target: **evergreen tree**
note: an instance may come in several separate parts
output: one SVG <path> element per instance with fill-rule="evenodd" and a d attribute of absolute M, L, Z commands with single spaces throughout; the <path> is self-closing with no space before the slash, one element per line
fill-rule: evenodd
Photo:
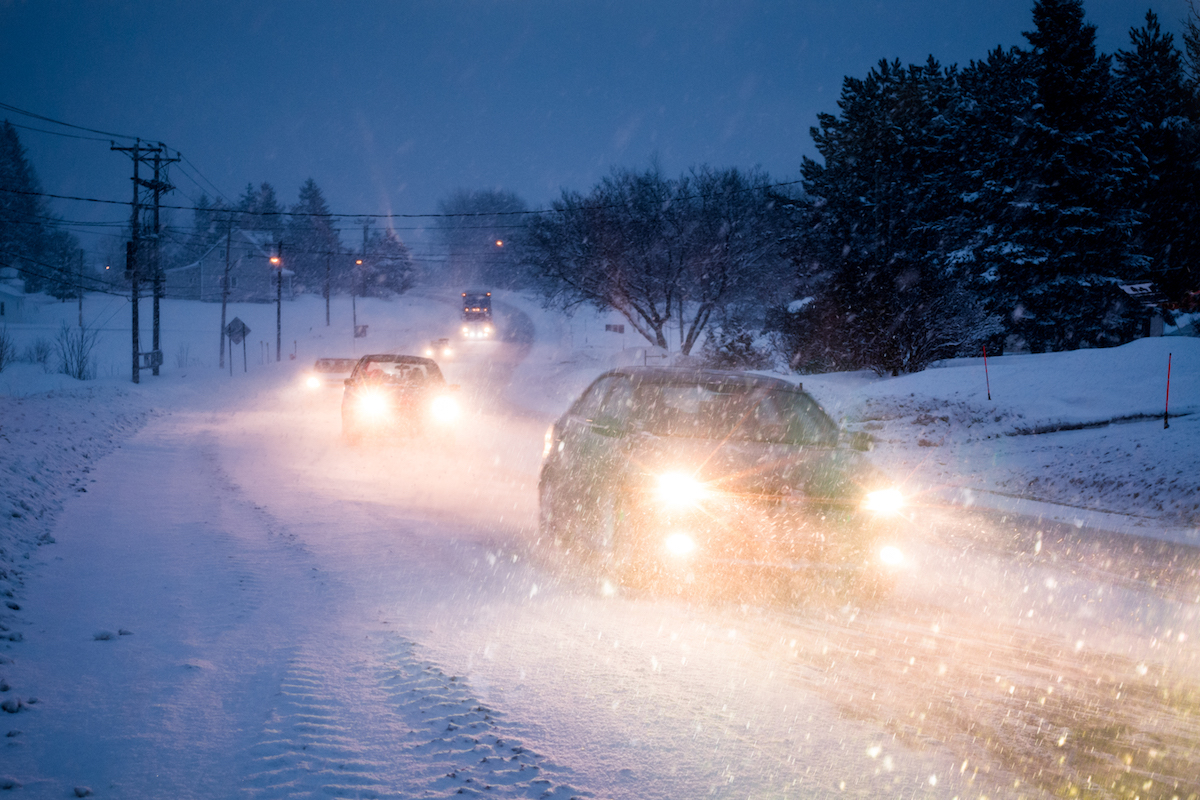
<path fill-rule="evenodd" d="M 286 236 L 289 268 L 295 272 L 297 290 L 323 291 L 327 266 L 332 270 L 333 262 L 342 247 L 337 232 L 333 227 L 329 209 L 320 188 L 310 177 L 300 188 L 298 202 L 292 206 L 288 219 Z"/>
<path fill-rule="evenodd" d="M 1183 59 L 1170 34 L 1162 34 L 1156 15 L 1147 11 L 1145 27 L 1130 30 L 1132 50 L 1117 52 L 1116 76 L 1124 113 L 1128 116 L 1130 136 L 1141 156 L 1137 163 L 1137 179 L 1131 191 L 1130 204 L 1140 212 L 1143 221 L 1134 239 L 1138 250 L 1146 258 L 1143 273 L 1129 277 L 1149 277 L 1156 281 L 1171 302 L 1180 303 L 1187 291 L 1200 287 L 1200 277 L 1193 266 L 1200 257 L 1200 176 L 1196 102 L 1187 85 Z"/>
<path fill-rule="evenodd" d="M 264 182 L 256 190 L 252 184 L 248 184 L 235 209 L 239 213 L 238 226 L 243 230 L 265 232 L 273 242 L 282 240 L 284 229 L 283 213 L 272 185 Z"/>
<path fill-rule="evenodd" d="M 14 127 L 6 121 L 0 131 L 0 188 L 7 191 L 0 191 L 0 269 L 14 268 L 23 280 L 27 293 L 43 291 L 59 298 L 77 297 L 80 291 L 79 266 L 79 243 L 75 236 L 62 229 L 41 196 L 41 186 Z"/>
<path fill-rule="evenodd" d="M 362 280 L 361 294 L 368 296 L 386 297 L 395 294 L 401 294 L 411 289 L 414 281 L 414 267 L 409 250 L 394 230 L 390 228 L 382 232 L 372 232 L 368 242 L 368 253 Z"/>
<path fill-rule="evenodd" d="M 1007 311 L 1010 329 L 1023 336 L 1034 351 L 1071 349 L 1079 346 L 1113 344 L 1129 340 L 1139 327 L 1135 312 L 1115 283 L 1139 265 L 1132 250 L 1133 235 L 1139 216 L 1124 203 L 1134 179 L 1135 154 L 1114 98 L 1109 57 L 1095 54 L 1095 27 L 1085 23 L 1081 0 L 1037 0 L 1033 12 L 1035 29 L 1025 35 L 1033 49 L 1025 54 L 1028 75 L 1036 90 L 1035 102 L 1016 139 L 1014 190 L 998 220 L 1004 247 L 1012 254 L 1001 266 L 998 277 L 1002 307 Z"/>
<path fill-rule="evenodd" d="M 15 127 L 6 120 L 0 130 L 0 268 L 10 267 L 18 270 L 29 292 L 41 291 L 55 282 L 46 267 L 37 263 L 46 260 L 48 227 L 47 223 L 48 215 L 44 200 L 39 195 L 41 188 L 35 172 L 20 141 Z"/>
<path fill-rule="evenodd" d="M 822 114 L 812 134 L 824 164 L 806 158 L 802 166 L 805 190 L 813 199 L 811 236 L 815 234 L 815 258 L 825 279 L 812 303 L 805 303 L 789 326 L 802 340 L 805 327 L 814 341 L 804 346 L 803 362 L 827 362 L 846 367 L 868 367 L 893 373 L 923 369 L 931 360 L 956 354 L 993 330 L 977 301 L 967 291 L 956 254 L 962 234 L 958 210 L 963 185 L 957 118 L 960 97 L 956 69 L 944 70 L 931 57 L 926 64 L 903 68 L 899 62 L 882 61 L 864 80 L 846 78 L 839 104 L 841 115 Z"/>

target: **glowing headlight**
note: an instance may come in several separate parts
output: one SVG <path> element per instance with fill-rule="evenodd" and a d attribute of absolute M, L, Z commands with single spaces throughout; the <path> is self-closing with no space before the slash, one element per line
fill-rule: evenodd
<path fill-rule="evenodd" d="M 658 477 L 657 494 L 660 501 L 666 506 L 676 508 L 687 508 L 698 504 L 706 495 L 707 491 L 704 485 L 693 477 L 683 473 L 666 473 Z"/>
<path fill-rule="evenodd" d="M 359 411 L 365 416 L 379 418 L 387 415 L 389 408 L 386 396 L 381 393 L 375 392 L 368 392 L 360 395 L 357 402 Z"/>
<path fill-rule="evenodd" d="M 447 357 L 451 356 L 453 352 L 451 348 L 445 348 L 442 352 L 442 357 Z"/>
<path fill-rule="evenodd" d="M 681 557 L 688 556 L 696 550 L 696 543 L 690 536 L 684 533 L 672 533 L 666 539 L 664 545 L 667 552 L 674 556 Z"/>
<path fill-rule="evenodd" d="M 442 395 L 434 398 L 431 404 L 431 413 L 435 420 L 442 423 L 448 423 L 457 419 L 460 413 L 460 408 L 458 403 L 453 397 Z"/>
<path fill-rule="evenodd" d="M 896 567 L 901 566 L 904 562 L 904 555 L 897 547 L 889 545 L 881 548 L 879 552 L 880 561 L 887 566 L 892 567 Z"/>
<path fill-rule="evenodd" d="M 431 348 L 426 348 L 425 352 L 425 356 L 431 358 L 435 355 L 434 350 Z"/>
<path fill-rule="evenodd" d="M 307 387 L 311 389 L 315 389 L 321 387 L 321 381 L 316 375 L 311 375 L 307 377 L 305 382 Z"/>
<path fill-rule="evenodd" d="M 904 507 L 904 497 L 898 489 L 892 488 L 872 492 L 866 495 L 863 505 L 865 510 L 881 514 L 896 514 Z"/>

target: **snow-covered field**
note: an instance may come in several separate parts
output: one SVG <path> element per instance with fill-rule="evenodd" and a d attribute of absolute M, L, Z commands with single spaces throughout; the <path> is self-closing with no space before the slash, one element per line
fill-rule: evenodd
<path fill-rule="evenodd" d="M 0 587 L 6 595 L 0 653 L 4 740 L 0 784 L 37 797 L 412 797 L 466 794 L 507 797 L 1039 796 L 1089 785 L 1091 764 L 1081 751 L 1055 773 L 1055 754 L 1077 738 L 1118 765 L 1125 754 L 1085 738 L 1078 705 L 1050 711 L 1077 683 L 1089 713 L 1109 718 L 1114 741 L 1150 735 L 1152 746 L 1129 750 L 1132 773 L 1186 797 L 1198 787 L 1161 778 L 1200 773 L 1200 735 L 1194 721 L 1197 557 L 1177 544 L 1152 581 L 1087 562 L 1062 568 L 1029 560 L 1056 536 L 1134 558 L 1144 538 L 1200 546 L 1200 340 L 1168 336 L 1109 350 L 988 359 L 956 361 L 901 379 L 859 374 L 796 377 L 846 426 L 876 436 L 875 458 L 931 510 L 926 558 L 887 612 L 820 606 L 810 611 L 604 595 L 571 555 L 549 551 L 536 535 L 536 479 L 544 429 L 598 372 L 640 357 L 633 339 L 605 332 L 602 314 L 563 318 L 520 296 L 497 296 L 505 342 L 465 347 L 442 366 L 472 412 L 452 440 L 358 448 L 340 443 L 337 390 L 307 391 L 299 375 L 316 357 L 360 354 L 367 349 L 412 351 L 455 330 L 454 294 L 429 291 L 357 305 L 369 339 L 351 339 L 349 301 L 338 297 L 327 329 L 322 300 L 307 297 L 284 306 L 284 361 L 274 362 L 275 308 L 248 304 L 230 309 L 252 328 L 245 352 L 235 347 L 232 373 L 217 368 L 218 306 L 165 301 L 163 374 L 129 382 L 129 308 L 118 298 L 88 298 L 84 318 L 101 329 L 96 380 L 79 383 L 35 364 L 13 363 L 0 375 Z M 1031 537 L 1028 555 L 988 551 L 977 538 L 959 553 L 957 539 L 987 507 L 1022 521 L 1012 537 Z M 75 306 L 49 302 L 35 324 L 8 327 L 19 353 L 75 319 Z M 1091 681 L 1129 695 L 1160 680 L 1185 700 L 1133 706 L 1097 704 Z M 930 694 L 959 702 L 953 713 L 923 706 Z M 1170 428 L 1162 426 L 1171 354 Z M 1046 758 L 1030 745 L 1048 738 Z M 961 721 L 968 694 L 976 710 Z"/>

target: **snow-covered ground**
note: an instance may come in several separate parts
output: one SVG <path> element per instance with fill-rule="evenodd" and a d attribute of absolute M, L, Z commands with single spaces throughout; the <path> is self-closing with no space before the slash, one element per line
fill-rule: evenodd
<path fill-rule="evenodd" d="M 231 308 L 253 330 L 230 368 L 217 370 L 217 306 L 165 301 L 163 374 L 129 382 L 129 306 L 118 298 L 88 297 L 84 319 L 101 329 L 96 380 L 80 383 L 33 364 L 13 363 L 0 376 L 0 588 L 5 594 L 0 667 L 6 722 L 0 784 L 34 797 L 347 797 L 483 795 L 504 797 L 1037 796 L 1076 789 L 1121 795 L 1087 782 L 1127 756 L 1130 774 L 1186 797 L 1197 785 L 1178 782 L 1200 759 L 1194 720 L 1198 592 L 1200 395 L 1200 339 L 1165 337 L 1110 350 L 988 359 L 953 361 L 901 379 L 859 374 L 797 377 L 846 427 L 876 436 L 875 458 L 929 511 L 915 572 L 884 611 L 817 603 L 811 608 L 605 595 L 577 558 L 537 541 L 536 481 L 544 428 L 603 369 L 643 357 L 632 337 L 605 332 L 603 314 L 564 318 L 521 296 L 497 294 L 504 342 L 466 346 L 443 366 L 471 413 L 452 439 L 351 449 L 339 441 L 338 390 L 306 391 L 299 376 L 315 358 L 394 349 L 412 351 L 455 330 L 454 294 L 424 291 L 387 301 L 358 301 L 368 340 L 351 339 L 349 300 L 336 298 L 330 328 L 316 297 L 284 305 L 284 360 L 274 362 L 275 307 L 260 304 Z M 19 353 L 75 319 L 74 305 L 47 303 L 34 324 L 8 327 Z M 1162 426 L 1171 354 L 1170 428 Z M 1179 544 L 1147 556 L 1147 539 Z M 1155 699 L 1159 681 L 1183 700 Z"/>

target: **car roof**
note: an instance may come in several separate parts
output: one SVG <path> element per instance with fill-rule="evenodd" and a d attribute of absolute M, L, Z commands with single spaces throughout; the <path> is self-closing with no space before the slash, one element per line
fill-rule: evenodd
<path fill-rule="evenodd" d="M 771 376 L 740 371 L 685 367 L 667 367 L 633 366 L 615 369 L 604 373 L 603 377 L 623 375 L 628 377 L 636 383 L 681 383 L 731 385 L 748 388 L 767 387 L 793 391 L 803 391 L 803 385 Z"/>

